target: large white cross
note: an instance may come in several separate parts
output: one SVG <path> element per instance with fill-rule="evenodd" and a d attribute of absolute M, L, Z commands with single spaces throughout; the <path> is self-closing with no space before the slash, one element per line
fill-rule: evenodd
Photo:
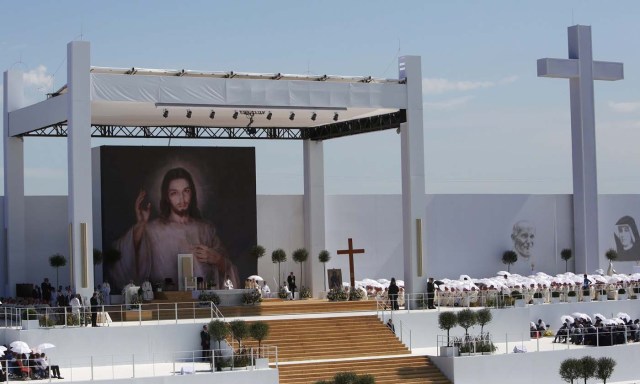
<path fill-rule="evenodd" d="M 538 77 L 569 78 L 570 82 L 571 125 L 572 135 L 574 233 L 574 244 L 576 259 L 576 273 L 591 273 L 600 266 L 598 239 L 598 201 L 594 101 L 594 80 L 604 80 L 613 81 L 623 79 L 623 63 L 592 61 L 591 27 L 577 25 L 568 28 L 568 41 L 569 59 L 556 59 L 544 58 L 537 61 Z"/>

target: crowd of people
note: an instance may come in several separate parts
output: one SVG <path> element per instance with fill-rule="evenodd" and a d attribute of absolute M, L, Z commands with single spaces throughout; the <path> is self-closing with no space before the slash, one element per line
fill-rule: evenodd
<path fill-rule="evenodd" d="M 15 352 L 5 346 L 6 350 L 0 358 L 0 381 L 15 380 L 35 380 L 53 378 L 64 379 L 60 373 L 59 365 L 50 365 L 46 354 L 38 352 L 22 353 Z"/>
<path fill-rule="evenodd" d="M 568 343 L 579 345 L 608 346 L 640 341 L 640 319 L 632 320 L 628 314 L 619 312 L 616 318 L 607 318 L 601 314 L 594 314 L 593 318 L 583 313 L 575 313 L 571 316 L 567 315 L 561 317 L 562 324 L 556 333 L 553 342 Z"/>

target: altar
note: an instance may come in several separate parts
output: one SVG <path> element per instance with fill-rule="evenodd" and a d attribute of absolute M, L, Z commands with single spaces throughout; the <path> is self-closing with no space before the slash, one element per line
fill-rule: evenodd
<path fill-rule="evenodd" d="M 197 301 L 201 292 L 214 293 L 218 295 L 220 299 L 220 304 L 217 306 L 234 306 L 243 305 L 243 295 L 254 290 L 252 289 L 232 289 L 230 290 L 227 289 L 223 290 L 192 290 L 192 298 Z"/>

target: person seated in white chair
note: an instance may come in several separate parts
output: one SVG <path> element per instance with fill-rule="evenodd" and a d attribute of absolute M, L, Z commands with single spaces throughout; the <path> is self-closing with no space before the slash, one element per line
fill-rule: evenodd
<path fill-rule="evenodd" d="M 293 300 L 293 296 L 289 288 L 287 282 L 283 283 L 281 290 L 283 290 L 285 293 L 286 291 L 286 299 Z"/>
<path fill-rule="evenodd" d="M 263 285 L 261 290 L 262 292 L 262 296 L 266 298 L 269 298 L 271 294 L 270 288 L 269 287 L 266 282 L 267 281 L 263 281 Z"/>

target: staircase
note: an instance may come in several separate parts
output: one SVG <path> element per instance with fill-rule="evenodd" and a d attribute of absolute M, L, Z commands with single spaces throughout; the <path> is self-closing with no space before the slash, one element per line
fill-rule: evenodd
<path fill-rule="evenodd" d="M 382 322 L 375 315 L 365 316 L 337 317 L 285 320 L 273 320 L 267 321 L 270 327 L 268 338 L 261 344 L 278 346 L 278 362 L 331 359 L 373 356 L 381 356 L 411 354 L 408 350 Z M 257 346 L 257 342 L 249 340 L 243 343 L 248 348 Z"/>
<path fill-rule="evenodd" d="M 375 376 L 377 384 L 384 383 L 426 383 L 449 384 L 448 380 L 429 360 L 426 356 L 411 356 L 410 352 L 382 322 L 374 315 L 361 316 L 317 318 L 266 321 L 270 326 L 268 338 L 263 341 L 263 345 L 274 345 L 278 347 L 278 359 L 281 384 L 312 384 L 320 380 L 330 380 L 337 372 L 352 371 L 361 374 L 371 374 Z M 258 346 L 254 340 L 248 340 L 243 343 L 247 348 Z M 312 362 L 304 361 L 319 360 Z"/>
<path fill-rule="evenodd" d="M 312 384 L 321 380 L 331 380 L 337 372 L 354 372 L 360 375 L 369 374 L 374 376 L 376 384 L 408 384 L 419 383 L 450 384 L 450 382 L 426 356 L 409 356 L 405 357 L 380 358 L 361 360 L 337 361 L 279 365 L 279 384 Z"/>

